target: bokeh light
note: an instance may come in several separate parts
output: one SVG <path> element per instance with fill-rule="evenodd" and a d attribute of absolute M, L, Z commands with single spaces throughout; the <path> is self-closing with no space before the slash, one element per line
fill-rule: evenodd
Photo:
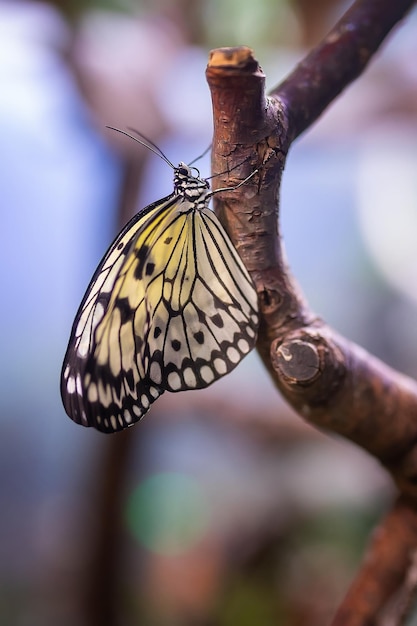
<path fill-rule="evenodd" d="M 178 472 L 160 472 L 152 475 L 145 479 L 133 490 L 127 501 L 125 515 L 127 526 L 142 546 L 152 551 L 167 555 L 176 555 L 193 547 L 203 537 L 208 525 L 209 507 L 205 496 L 199 483 L 192 477 L 186 474 Z"/>

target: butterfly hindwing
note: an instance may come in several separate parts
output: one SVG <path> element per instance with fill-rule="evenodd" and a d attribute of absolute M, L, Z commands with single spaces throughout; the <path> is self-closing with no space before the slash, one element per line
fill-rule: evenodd
<path fill-rule="evenodd" d="M 147 352 L 145 359 L 152 380 L 165 389 L 171 391 L 202 388 L 232 370 L 243 357 L 255 345 L 257 324 L 256 295 L 246 270 L 216 216 L 208 209 L 178 214 L 176 220 L 168 220 L 163 236 L 158 238 L 150 252 L 151 258 L 159 258 L 161 241 L 165 241 L 166 232 L 174 233 L 173 242 L 169 244 L 170 254 L 162 269 L 158 269 L 149 279 L 146 286 L 146 299 L 151 325 L 146 344 Z"/>
<path fill-rule="evenodd" d="M 207 184 L 199 178 L 192 178 L 200 186 L 197 193 L 193 188 L 189 195 L 176 193 L 149 207 L 131 221 L 115 241 L 99 266 L 92 280 L 76 317 L 63 369 L 62 394 L 67 413 L 77 422 L 110 432 L 122 429 L 138 421 L 162 392 L 204 388 L 233 369 L 255 345 L 258 321 L 256 292 L 246 269 L 215 214 L 207 208 L 205 198 Z"/>

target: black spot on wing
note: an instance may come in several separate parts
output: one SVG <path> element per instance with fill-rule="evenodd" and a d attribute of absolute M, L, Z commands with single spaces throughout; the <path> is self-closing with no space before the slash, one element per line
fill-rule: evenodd
<path fill-rule="evenodd" d="M 211 317 L 211 322 L 212 320 L 213 324 L 219 328 L 221 328 L 224 326 L 224 322 L 222 316 L 218 313 Z"/>
<path fill-rule="evenodd" d="M 153 273 L 155 269 L 155 265 L 153 262 L 149 262 L 146 264 L 146 268 L 145 271 L 147 276 L 151 276 Z"/>
<path fill-rule="evenodd" d="M 136 252 L 136 257 L 138 262 L 135 268 L 134 275 L 135 279 L 140 280 L 143 278 L 143 274 L 146 260 L 149 250 L 148 246 L 142 245 Z"/>
<path fill-rule="evenodd" d="M 205 344 L 204 343 L 204 333 L 201 331 L 197 331 L 199 332 L 194 333 L 194 337 L 197 343 L 201 345 Z"/>
<path fill-rule="evenodd" d="M 135 382 L 133 372 L 134 371 L 130 370 L 126 372 L 125 377 L 128 387 L 131 392 L 133 392 L 135 388 Z"/>
<path fill-rule="evenodd" d="M 130 305 L 127 296 L 122 298 L 118 298 L 115 303 L 115 306 L 119 309 L 121 318 L 121 323 L 122 325 L 126 323 L 131 320 L 133 315 L 133 311 Z"/>

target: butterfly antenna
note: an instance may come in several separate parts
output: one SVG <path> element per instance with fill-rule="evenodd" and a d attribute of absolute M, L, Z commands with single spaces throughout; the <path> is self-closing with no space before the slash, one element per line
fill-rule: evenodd
<path fill-rule="evenodd" d="M 205 149 L 203 153 L 202 153 L 191 161 L 191 162 L 187 164 L 190 166 L 192 166 L 192 164 L 204 157 L 210 150 L 212 147 L 212 143 L 210 143 L 208 147 Z"/>
<path fill-rule="evenodd" d="M 206 178 L 206 180 L 210 180 L 218 176 L 220 176 L 233 171 L 242 165 L 249 160 L 250 160 L 250 156 L 238 163 L 234 166 L 233 167 L 218 173 L 212 175 Z M 243 181 L 244 182 L 249 179 L 248 178 Z"/>
<path fill-rule="evenodd" d="M 206 198 L 209 198 L 213 196 L 218 193 L 226 191 L 232 191 L 237 189 L 241 187 L 256 174 L 259 172 L 259 169 L 256 169 L 250 173 L 246 178 L 236 185 L 235 186 L 225 187 L 213 190 L 206 195 Z"/>
<path fill-rule="evenodd" d="M 135 133 L 140 137 L 135 137 L 135 136 L 123 130 L 110 126 L 105 127 L 109 129 L 120 133 L 132 139 L 151 151 L 162 159 L 173 169 L 176 168 L 168 158 L 157 145 L 138 131 L 134 129 L 130 128 L 128 129 Z"/>

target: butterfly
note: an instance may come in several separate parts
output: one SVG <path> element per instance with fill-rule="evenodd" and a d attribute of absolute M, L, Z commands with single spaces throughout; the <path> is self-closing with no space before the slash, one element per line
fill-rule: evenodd
<path fill-rule="evenodd" d="M 134 216 L 118 235 L 96 269 L 75 317 L 61 373 L 61 395 L 66 413 L 77 423 L 110 433 L 129 427 L 142 418 L 156 399 L 165 391 L 174 392 L 204 388 L 231 371 L 255 347 L 258 325 L 257 295 L 252 281 L 229 237 L 213 211 L 208 206 L 209 200 L 216 191 L 210 191 L 208 180 L 201 178 L 197 169 L 181 162 L 176 168 L 155 144 L 132 137 L 162 157 L 174 170 L 174 189 L 172 193 L 148 206 Z"/>

